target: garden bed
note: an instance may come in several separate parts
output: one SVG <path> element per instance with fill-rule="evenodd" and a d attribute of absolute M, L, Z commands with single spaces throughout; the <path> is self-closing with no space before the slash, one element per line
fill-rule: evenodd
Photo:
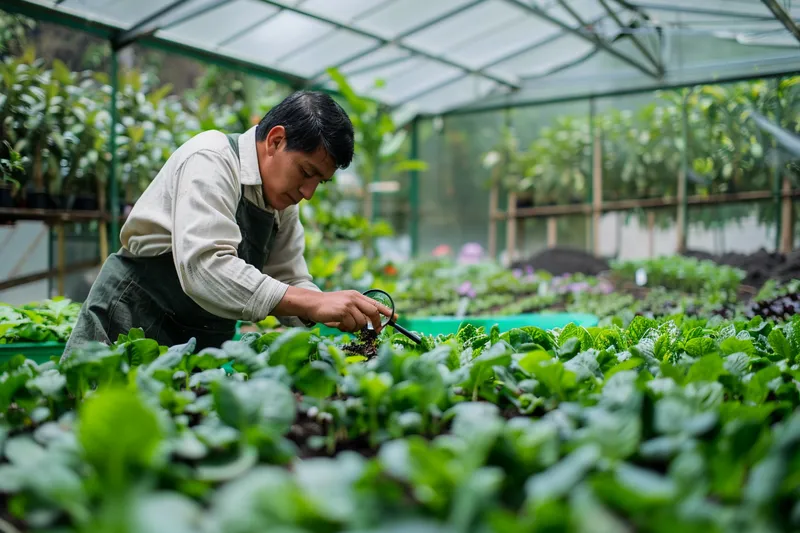
<path fill-rule="evenodd" d="M 89 348 L 62 364 L 37 364 L 18 358 L 0 367 L 0 517 L 19 531 L 241 532 L 276 528 L 306 533 L 428 531 L 476 533 L 483 531 L 596 531 L 602 522 L 612 531 L 661 531 L 672 528 L 714 531 L 790 530 L 798 526 L 799 431 L 800 321 L 677 319 L 661 321 L 639 316 L 623 326 L 501 329 L 466 326 L 455 335 L 425 338 L 421 351 L 388 329 L 380 335 L 378 354 L 367 359 L 349 354 L 345 347 L 301 329 L 264 335 L 246 334 L 241 340 L 196 353 L 192 344 L 162 348 L 135 329 L 113 346 Z"/>

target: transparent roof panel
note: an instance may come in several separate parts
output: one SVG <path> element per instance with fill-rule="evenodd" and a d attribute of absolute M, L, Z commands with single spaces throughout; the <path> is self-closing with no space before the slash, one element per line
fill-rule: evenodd
<path fill-rule="evenodd" d="M 117 0 L 65 0 L 60 6 L 82 12 L 93 18 L 111 22 L 125 28 L 129 28 L 135 23 L 145 18 L 172 3 L 175 0 L 139 0 L 135 1 Z"/>
<path fill-rule="evenodd" d="M 475 3 L 474 0 L 394 0 L 390 2 L 376 2 L 380 7 L 373 12 L 359 19 L 356 25 L 370 31 L 374 31 L 390 39 L 394 38 L 426 23 L 471 4 Z"/>
<path fill-rule="evenodd" d="M 471 39 L 502 31 L 504 26 L 514 21 L 525 17 L 525 13 L 517 7 L 503 0 L 487 0 L 462 11 L 431 27 L 407 37 L 406 42 L 433 53 L 443 49 L 450 49 L 468 43 Z"/>
<path fill-rule="evenodd" d="M 471 40 L 461 43 L 447 52 L 448 57 L 476 69 L 489 65 L 509 55 L 529 47 L 545 38 L 551 37 L 560 33 L 558 28 L 545 22 L 525 17 L 517 17 L 504 24 L 501 30 L 497 28 Z"/>
<path fill-rule="evenodd" d="M 256 62 L 264 63 L 268 62 L 272 64 L 283 59 L 290 53 L 301 49 L 318 38 L 320 34 L 334 30 L 332 25 L 288 11 L 281 11 L 273 17 L 247 32 L 242 34 L 234 41 L 224 47 L 232 52 L 254 58 Z"/>
<path fill-rule="evenodd" d="M 576 15 L 584 22 L 590 21 L 606 13 L 605 9 L 601 3 L 597 0 L 572 0 L 565 2 L 570 8 L 569 10 L 560 4 L 557 4 L 545 10 L 547 14 L 572 27 L 578 27 L 579 23 L 575 16 Z M 612 0 L 608 4 L 617 4 Z"/>
<path fill-rule="evenodd" d="M 306 0 L 300 3 L 300 7 L 305 10 L 316 15 L 344 24 L 351 23 L 356 20 L 361 16 L 368 13 L 375 8 L 376 4 L 381 4 L 373 0 Z"/>
<path fill-rule="evenodd" d="M 312 41 L 302 49 L 289 54 L 281 60 L 277 61 L 276 65 L 279 69 L 293 72 L 305 77 L 314 77 L 330 66 L 338 65 L 342 61 L 368 50 L 373 49 L 379 44 L 377 40 L 365 37 L 346 30 L 337 30 L 325 37 Z"/>
<path fill-rule="evenodd" d="M 528 77 L 539 76 L 560 66 L 571 63 L 587 55 L 595 49 L 591 43 L 567 33 L 559 38 L 537 47 L 493 67 L 491 70 L 502 73 L 515 73 L 524 78 Z"/>
<path fill-rule="evenodd" d="M 431 112 L 438 113 L 479 99 L 490 93 L 493 89 L 497 88 L 499 84 L 480 76 L 469 75 L 460 76 L 454 81 L 421 95 L 413 101 L 413 106 Z"/>
<path fill-rule="evenodd" d="M 232 39 L 241 34 L 243 30 L 251 27 L 255 24 L 265 22 L 278 12 L 277 8 L 257 0 L 235 0 L 169 28 L 165 33 L 185 41 L 198 42 L 205 46 L 212 48 Z M 222 25 L 220 21 L 226 22 Z"/>
<path fill-rule="evenodd" d="M 432 60 L 420 58 L 410 60 L 399 65 L 354 77 L 351 81 L 363 90 L 392 104 L 396 104 L 419 92 L 423 91 L 448 79 L 452 79 L 461 73 L 459 69 L 447 66 Z M 381 79 L 385 83 L 384 87 L 374 90 L 369 89 L 374 85 L 375 78 Z"/>
<path fill-rule="evenodd" d="M 9 10 L 22 3 L 48 20 L 58 20 L 64 12 L 79 19 L 96 21 L 109 38 L 163 11 L 162 16 L 144 26 L 141 38 L 155 41 L 168 50 L 170 43 L 180 43 L 184 52 L 194 51 L 223 65 L 228 58 L 269 75 L 278 75 L 299 85 L 330 82 L 325 71 L 330 66 L 340 67 L 357 91 L 368 93 L 390 105 L 411 105 L 421 112 L 436 113 L 456 107 L 486 106 L 491 99 L 547 98 L 645 88 L 657 88 L 717 76 L 721 81 L 766 73 L 795 74 L 800 60 L 800 44 L 761 0 L 449 0 L 63 0 L 15 0 Z M 778 4 L 795 19 L 800 19 L 800 1 L 778 0 Z M 373 89 L 377 79 L 385 80 L 385 88 Z"/>
<path fill-rule="evenodd" d="M 393 65 L 408 59 L 413 55 L 409 51 L 400 49 L 392 45 L 386 45 L 340 66 L 340 68 L 346 75 L 361 73 L 383 67 Z"/>

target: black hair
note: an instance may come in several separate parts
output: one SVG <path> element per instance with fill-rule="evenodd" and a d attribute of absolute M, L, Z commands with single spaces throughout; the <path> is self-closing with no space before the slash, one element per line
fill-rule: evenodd
<path fill-rule="evenodd" d="M 326 93 L 307 91 L 297 91 L 286 98 L 268 112 L 261 120 L 256 129 L 256 137 L 258 141 L 263 141 L 274 126 L 284 126 L 286 133 L 286 150 L 312 153 L 322 145 L 328 154 L 332 157 L 337 168 L 344 169 L 351 164 L 354 153 L 354 135 L 353 126 L 345 110 Z"/>

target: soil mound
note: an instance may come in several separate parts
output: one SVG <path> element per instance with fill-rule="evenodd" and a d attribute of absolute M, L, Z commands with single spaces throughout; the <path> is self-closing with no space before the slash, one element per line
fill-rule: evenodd
<path fill-rule="evenodd" d="M 587 275 L 597 275 L 610 269 L 609 263 L 602 258 L 598 258 L 587 252 L 572 248 L 559 247 L 544 250 L 527 259 L 514 262 L 511 268 L 518 269 L 525 269 L 530 266 L 535 270 L 542 270 L 556 275 L 581 273 Z"/>
<path fill-rule="evenodd" d="M 794 279 L 800 279 L 800 250 L 785 255 L 778 252 L 769 252 L 763 248 L 751 254 L 744 254 L 731 252 L 720 255 L 716 255 L 701 251 L 686 251 L 686 256 L 713 261 L 717 264 L 731 266 L 745 271 L 746 275 L 742 283 L 759 289 L 767 280 L 772 279 L 785 282 Z"/>

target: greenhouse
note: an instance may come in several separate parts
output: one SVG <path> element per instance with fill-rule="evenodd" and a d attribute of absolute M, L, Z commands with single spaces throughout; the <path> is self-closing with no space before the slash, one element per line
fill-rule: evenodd
<path fill-rule="evenodd" d="M 297 533 L 449 533 L 702 531 L 782 533 L 800 528 L 800 4 L 782 0 L 1 0 L 0 10 L 0 532 L 195 533 L 274 531 Z"/>

